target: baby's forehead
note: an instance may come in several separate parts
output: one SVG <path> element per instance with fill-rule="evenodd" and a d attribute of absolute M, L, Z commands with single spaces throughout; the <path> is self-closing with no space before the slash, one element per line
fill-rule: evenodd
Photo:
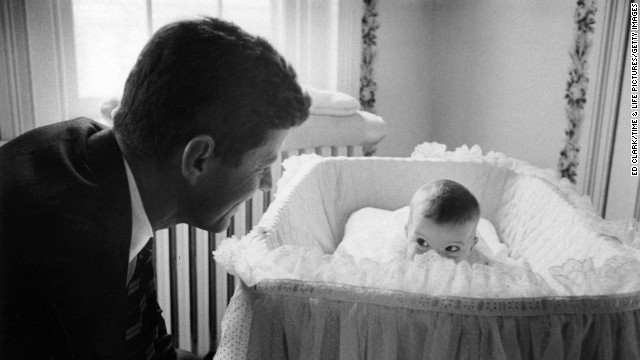
<path fill-rule="evenodd" d="M 435 223 L 453 227 L 460 226 L 464 226 L 470 223 L 478 224 L 480 217 L 480 212 L 478 208 L 467 207 L 458 203 L 454 200 L 450 199 L 439 199 L 437 204 L 430 201 L 423 201 L 424 199 L 417 201 L 411 201 L 409 208 L 409 214 L 408 224 L 417 221 L 427 221 L 426 218 L 435 222 Z"/>
<path fill-rule="evenodd" d="M 477 227 L 479 220 L 479 216 L 475 216 L 466 221 L 458 222 L 437 222 L 428 217 L 422 216 L 414 216 L 415 221 L 422 223 L 429 223 L 438 227 L 444 230 L 448 229 L 452 231 L 463 228 L 468 226 L 472 226 Z"/>
<path fill-rule="evenodd" d="M 423 218 L 422 221 L 413 224 L 408 227 L 407 240 L 410 241 L 414 238 L 422 238 L 428 241 L 431 246 L 441 246 L 454 243 L 471 244 L 474 240 L 476 236 L 478 222 L 471 220 L 460 223 L 436 223 L 427 218 Z"/>

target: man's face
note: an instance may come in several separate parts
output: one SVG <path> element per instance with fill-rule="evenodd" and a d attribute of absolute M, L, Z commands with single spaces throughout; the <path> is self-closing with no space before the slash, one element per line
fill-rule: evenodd
<path fill-rule="evenodd" d="M 452 259 L 458 262 L 467 258 L 476 242 L 476 232 L 478 219 L 473 220 L 460 224 L 440 224 L 436 223 L 430 219 L 422 216 L 419 211 L 413 211 L 407 226 L 407 257 L 412 260 L 417 254 L 421 254 L 430 250 L 434 250 L 444 257 Z"/>
<path fill-rule="evenodd" d="M 224 230 L 229 226 L 231 217 L 242 203 L 251 198 L 257 189 L 264 191 L 270 190 L 272 185 L 271 166 L 277 159 L 280 149 L 289 130 L 270 130 L 263 145 L 253 149 L 244 154 L 237 168 L 226 165 L 219 157 L 211 157 L 210 163 L 204 176 L 204 181 L 199 181 L 188 198 L 186 222 L 193 226 L 213 232 L 219 232 Z"/>

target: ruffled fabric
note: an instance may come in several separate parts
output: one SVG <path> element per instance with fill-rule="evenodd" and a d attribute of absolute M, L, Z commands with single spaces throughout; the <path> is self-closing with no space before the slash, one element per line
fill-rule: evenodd
<path fill-rule="evenodd" d="M 581 261 L 570 259 L 561 266 L 555 267 L 550 267 L 549 271 L 557 281 L 561 283 L 569 294 L 574 295 L 592 295 L 609 294 L 630 293 L 640 289 L 640 276 L 638 276 L 638 269 L 640 269 L 640 263 L 637 259 L 627 256 L 613 256 L 605 261 L 602 266 L 596 267 L 592 258 Z"/>
<path fill-rule="evenodd" d="M 435 296 L 446 296 L 506 298 L 552 296 L 557 295 L 542 279 L 528 268 L 516 268 L 497 263 L 491 266 L 461 262 L 457 264 L 452 260 L 444 258 L 433 252 L 417 255 L 413 262 L 402 256 L 398 256 L 387 262 L 381 263 L 366 258 L 358 261 L 349 254 L 339 253 L 331 255 L 325 254 L 317 248 L 306 248 L 288 245 L 281 246 L 269 251 L 265 236 L 253 233 L 240 240 L 233 238 L 224 240 L 214 254 L 215 259 L 229 273 L 240 276 L 245 284 L 252 286 L 266 279 L 281 279 L 328 283 L 386 290 L 403 291 Z"/>
<path fill-rule="evenodd" d="M 336 359 L 340 360 L 363 359 L 432 359 L 553 360 L 576 359 L 640 359 L 640 349 L 637 332 L 640 316 L 638 294 L 614 296 L 604 299 L 577 298 L 551 301 L 547 298 L 527 299 L 478 299 L 427 297 L 409 293 L 401 293 L 327 284 L 290 281 L 265 281 L 252 288 L 245 289 L 250 297 L 253 316 L 246 359 Z"/>

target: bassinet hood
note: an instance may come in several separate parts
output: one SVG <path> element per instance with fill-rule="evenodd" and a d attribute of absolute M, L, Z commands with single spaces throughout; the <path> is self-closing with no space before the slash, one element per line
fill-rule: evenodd
<path fill-rule="evenodd" d="M 450 296 L 500 298 L 621 294 L 640 291 L 640 256 L 637 223 L 632 221 L 616 223 L 605 221 L 595 213 L 588 198 L 578 195 L 570 183 L 557 177 L 553 171 L 540 169 L 493 151 L 483 155 L 479 146 L 458 148 L 454 151 L 446 151 L 446 146 L 435 143 L 426 143 L 416 148 L 411 158 L 322 158 L 316 155 L 304 155 L 287 159 L 283 165 L 286 170 L 278 183 L 278 196 L 256 228 L 240 240 L 234 238 L 225 240 L 214 254 L 216 260 L 230 273 L 240 276 L 244 283 L 251 286 L 264 279 L 284 279 L 332 283 L 420 293 L 433 296 Z M 510 257 L 523 260 L 531 266 L 520 269 L 498 265 L 491 266 L 459 264 L 430 252 L 411 262 L 401 258 L 390 264 L 381 264 L 368 260 L 357 262 L 348 255 L 331 255 L 342 238 L 345 223 L 351 212 L 366 206 L 394 210 L 407 204 L 414 191 L 422 184 L 440 178 L 447 178 L 460 182 L 472 191 L 481 204 L 482 216 L 493 222 L 500 238 L 509 248 Z"/>

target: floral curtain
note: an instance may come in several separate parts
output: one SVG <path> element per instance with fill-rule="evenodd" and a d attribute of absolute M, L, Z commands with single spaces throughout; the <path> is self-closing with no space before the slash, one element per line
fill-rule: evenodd
<path fill-rule="evenodd" d="M 560 153 L 558 168 L 561 176 L 575 183 L 577 174 L 576 170 L 579 163 L 580 140 L 581 126 L 584 119 L 584 109 L 588 84 L 587 61 L 592 41 L 592 36 L 595 31 L 595 21 L 596 5 L 595 0 L 578 0 L 574 16 L 576 27 L 575 40 L 570 53 L 572 62 L 567 83 L 565 96 L 566 102 L 565 108 L 568 122 L 565 131 L 565 144 Z"/>
<path fill-rule="evenodd" d="M 373 113 L 375 113 L 375 93 L 377 89 L 377 85 L 374 78 L 374 73 L 373 64 L 376 56 L 377 48 L 377 37 L 376 32 L 379 27 L 377 19 L 378 12 L 377 7 L 378 0 L 364 0 L 365 10 L 362 20 L 362 55 L 360 85 L 360 102 L 363 110 Z"/>

